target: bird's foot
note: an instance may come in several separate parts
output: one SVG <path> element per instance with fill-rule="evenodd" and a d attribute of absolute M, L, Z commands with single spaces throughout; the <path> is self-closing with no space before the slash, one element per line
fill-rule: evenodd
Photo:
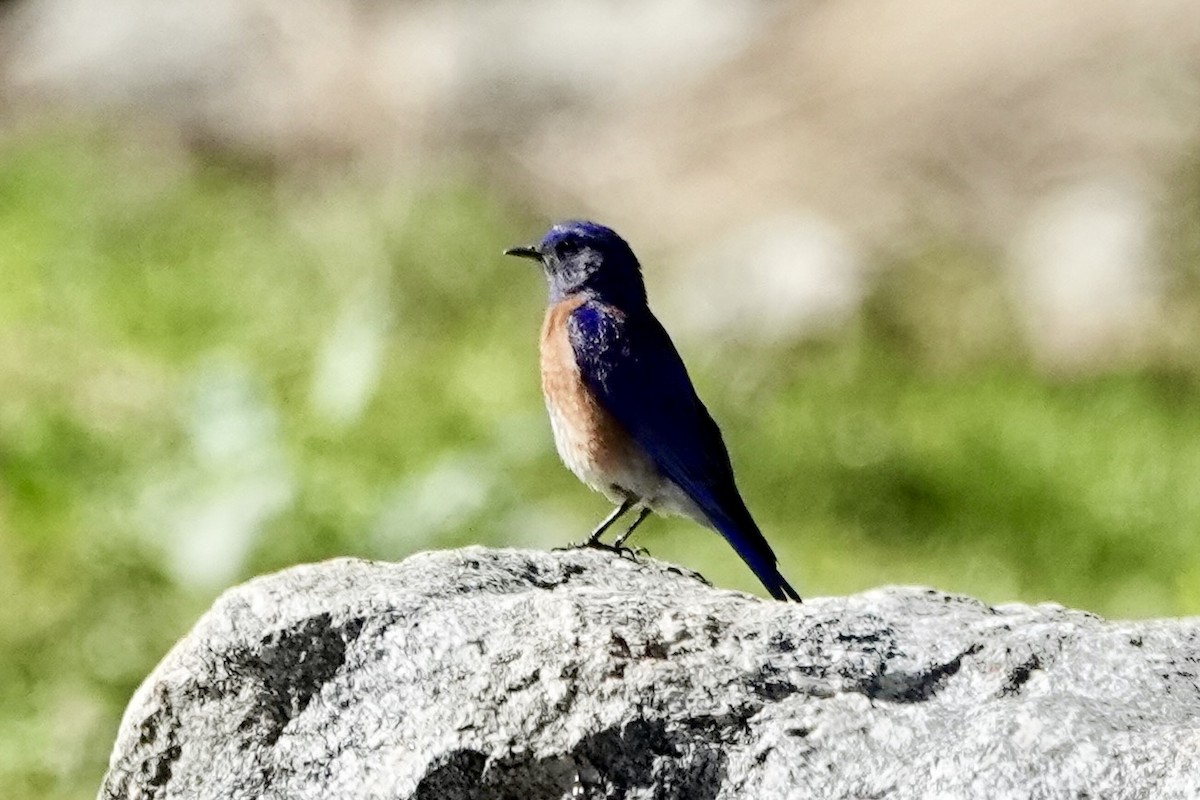
<path fill-rule="evenodd" d="M 574 550 L 591 548 L 609 550 L 614 548 L 599 540 L 588 539 L 580 542 L 573 542 L 563 546 L 552 548 L 552 552 L 562 552 Z"/>
<path fill-rule="evenodd" d="M 583 543 L 583 547 L 591 548 L 621 554 L 625 548 L 596 539 L 597 540 L 589 540 Z"/>
<path fill-rule="evenodd" d="M 597 539 L 589 539 L 582 542 L 573 543 L 560 547 L 552 548 L 552 552 L 563 552 L 581 549 L 595 549 L 613 553 L 636 562 L 641 557 L 649 556 L 649 551 L 640 547 L 627 547 L 622 545 L 610 544 Z"/>
<path fill-rule="evenodd" d="M 644 548 L 636 547 L 629 547 L 618 544 L 597 543 L 594 547 L 610 552 L 614 553 L 635 563 L 639 561 L 639 557 L 649 555 L 649 551 Z"/>

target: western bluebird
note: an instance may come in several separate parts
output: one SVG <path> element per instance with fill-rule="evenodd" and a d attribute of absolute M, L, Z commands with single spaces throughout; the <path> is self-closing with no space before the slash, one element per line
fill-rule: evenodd
<path fill-rule="evenodd" d="M 554 224 L 537 245 L 509 248 L 504 254 L 539 260 L 549 283 L 549 303 L 540 338 L 541 382 L 558 452 L 567 467 L 588 486 L 608 497 L 618 507 L 594 529 L 586 543 L 595 546 L 606 529 L 635 506 L 640 509 L 631 526 L 614 542 L 618 548 L 651 512 L 682 514 L 721 533 L 776 599 L 801 600 L 779 571 L 776 556 L 752 518 L 736 487 L 730 459 L 719 429 L 697 395 L 683 363 L 667 332 L 649 309 L 640 264 L 628 244 L 611 229 L 592 222 L 571 221 Z"/>

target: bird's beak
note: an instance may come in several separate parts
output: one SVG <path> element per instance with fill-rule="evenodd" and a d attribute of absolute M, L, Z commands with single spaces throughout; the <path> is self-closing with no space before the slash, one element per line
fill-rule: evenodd
<path fill-rule="evenodd" d="M 534 246 L 518 246 L 509 248 L 504 251 L 505 255 L 531 259 L 541 261 L 543 256 L 540 251 Z"/>

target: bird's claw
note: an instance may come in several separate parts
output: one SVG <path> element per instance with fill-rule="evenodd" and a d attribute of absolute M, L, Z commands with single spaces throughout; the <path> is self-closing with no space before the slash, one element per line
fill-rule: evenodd
<path fill-rule="evenodd" d="M 624 548 L 621 548 L 615 545 L 607 543 L 597 539 L 598 540 L 589 540 L 582 545 L 586 547 L 620 554 Z"/>
<path fill-rule="evenodd" d="M 637 548 L 622 546 L 613 546 L 612 548 L 620 557 L 629 559 L 631 562 L 639 563 L 639 555 L 647 555 L 648 553 L 642 548 Z"/>
<path fill-rule="evenodd" d="M 638 562 L 640 556 L 648 556 L 649 552 L 644 548 L 629 547 L 616 544 L 608 544 L 599 542 L 593 547 L 614 553 L 623 558 L 626 558 L 634 562 Z"/>
<path fill-rule="evenodd" d="M 595 549 L 613 553 L 636 562 L 640 557 L 649 556 L 649 551 L 640 547 L 628 547 L 621 545 L 609 544 L 598 539 L 590 539 L 582 542 L 572 543 L 565 546 L 553 548 L 552 552 L 562 552 L 580 549 Z"/>

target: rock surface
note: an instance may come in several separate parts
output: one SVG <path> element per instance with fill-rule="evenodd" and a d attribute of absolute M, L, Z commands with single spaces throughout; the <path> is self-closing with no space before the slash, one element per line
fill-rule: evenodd
<path fill-rule="evenodd" d="M 416 555 L 399 564 L 338 560 L 263 576 L 226 593 L 150 675 L 132 699 L 120 729 L 100 798 L 601 798 L 1192 798 L 1200 796 L 1200 620 L 1112 622 L 1054 605 L 989 607 L 972 599 L 919 588 L 893 588 L 785 605 L 716 589 L 667 565 L 598 551 L 538 552 L 473 548 Z"/>

